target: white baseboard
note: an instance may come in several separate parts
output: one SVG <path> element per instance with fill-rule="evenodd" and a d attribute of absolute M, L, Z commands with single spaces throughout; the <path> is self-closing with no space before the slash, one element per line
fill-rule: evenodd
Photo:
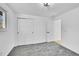
<path fill-rule="evenodd" d="M 14 47 L 14 44 L 13 46 L 8 49 L 8 51 L 2 56 L 8 56 L 8 55 Z"/>

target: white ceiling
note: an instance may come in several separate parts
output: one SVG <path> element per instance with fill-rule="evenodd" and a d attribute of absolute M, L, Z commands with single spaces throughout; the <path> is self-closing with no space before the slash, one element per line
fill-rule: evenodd
<path fill-rule="evenodd" d="M 52 5 L 48 7 L 45 7 L 43 6 L 39 3 L 8 3 L 8 4 L 16 13 L 23 14 L 31 15 L 42 16 L 50 17 L 51 16 L 60 15 L 73 9 L 79 7 L 79 3 L 55 3 L 54 6 L 51 2 Z"/>

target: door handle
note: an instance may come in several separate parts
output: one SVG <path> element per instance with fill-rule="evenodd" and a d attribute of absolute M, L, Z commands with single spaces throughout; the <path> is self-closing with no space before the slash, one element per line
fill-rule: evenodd
<path fill-rule="evenodd" d="M 33 31 L 32 34 L 34 33 Z"/>
<path fill-rule="evenodd" d="M 19 32 L 16 33 L 19 34 Z"/>
<path fill-rule="evenodd" d="M 51 32 L 46 32 L 48 34 Z"/>

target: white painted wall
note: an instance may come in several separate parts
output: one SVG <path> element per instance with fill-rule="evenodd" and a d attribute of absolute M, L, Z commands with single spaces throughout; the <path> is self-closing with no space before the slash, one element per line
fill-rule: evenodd
<path fill-rule="evenodd" d="M 79 53 L 79 8 L 77 8 L 73 10 L 62 15 L 56 18 L 63 20 L 62 21 L 62 30 L 61 28 L 62 32 L 61 30 L 62 36 L 62 43 L 61 44 L 66 47 L 72 50 L 72 51 L 76 51 L 74 52 Z"/>
<path fill-rule="evenodd" d="M 17 26 L 16 28 L 16 17 L 12 10 L 5 4 L 0 4 L 0 7 L 4 8 L 7 12 L 7 28 L 5 32 L 0 32 L 0 56 L 3 55 L 7 55 L 14 46 L 15 45 L 16 35 L 17 37 L 16 32 L 17 34 L 16 30 Z"/>

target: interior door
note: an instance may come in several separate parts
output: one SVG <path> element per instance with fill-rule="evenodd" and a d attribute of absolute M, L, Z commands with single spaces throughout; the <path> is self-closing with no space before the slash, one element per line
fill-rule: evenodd
<path fill-rule="evenodd" d="M 46 25 L 46 38 L 47 36 L 46 40 L 47 42 L 54 41 L 54 21 L 52 20 L 47 20 Z"/>
<path fill-rule="evenodd" d="M 54 39 L 57 40 L 61 40 L 61 19 L 57 20 L 55 20 L 54 23 Z"/>
<path fill-rule="evenodd" d="M 36 43 L 46 42 L 46 37 L 45 34 L 46 36 L 45 29 L 45 24 L 44 20 L 40 19 L 35 19 L 34 22 L 34 34 L 33 32 L 34 39 Z"/>
<path fill-rule="evenodd" d="M 31 19 L 18 19 L 18 32 L 19 30 L 18 39 L 18 43 L 21 44 L 32 44 L 33 38 L 33 20 Z"/>

